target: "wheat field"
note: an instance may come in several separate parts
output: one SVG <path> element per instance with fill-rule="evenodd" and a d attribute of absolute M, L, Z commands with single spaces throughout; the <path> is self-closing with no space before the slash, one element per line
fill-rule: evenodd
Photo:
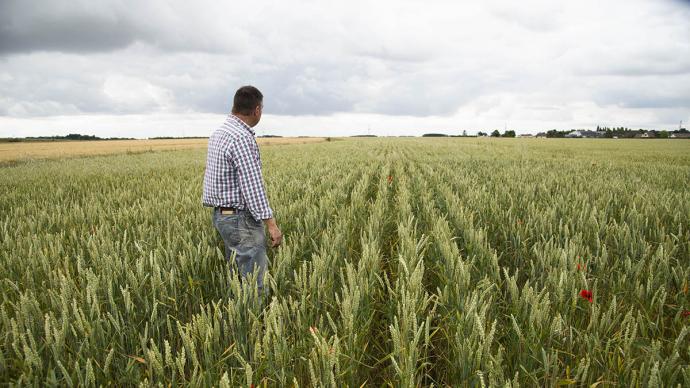
<path fill-rule="evenodd" d="M 209 140 L 205 138 L 191 138 L 189 139 L 159 139 L 137 140 L 68 141 L 37 141 L 15 142 L 0 142 L 0 163 L 17 162 L 22 162 L 40 159 L 49 159 L 127 153 L 151 152 L 164 150 L 205 149 Z M 325 138 L 314 137 L 292 138 L 258 138 L 257 142 L 261 145 L 275 145 L 300 144 L 325 141 Z"/>
<path fill-rule="evenodd" d="M 206 148 L 31 161 L 0 169 L 0 382 L 16 386 L 396 386 L 510 387 L 555 386 L 690 386 L 690 185 L 690 141 L 510 139 L 404 139 L 349 139 L 328 142 L 261 147 L 268 196 L 286 240 L 281 248 L 270 250 L 269 296 L 261 298 L 251 284 L 232 277 L 208 209 L 201 207 L 201 188 Z"/>

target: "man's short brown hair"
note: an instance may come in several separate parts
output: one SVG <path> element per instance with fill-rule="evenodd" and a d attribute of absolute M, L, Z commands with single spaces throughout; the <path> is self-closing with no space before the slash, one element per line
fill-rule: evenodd
<path fill-rule="evenodd" d="M 243 86 L 236 91 L 233 102 L 232 113 L 236 114 L 249 115 L 262 103 L 263 97 L 262 93 L 255 87 L 251 86 Z"/>

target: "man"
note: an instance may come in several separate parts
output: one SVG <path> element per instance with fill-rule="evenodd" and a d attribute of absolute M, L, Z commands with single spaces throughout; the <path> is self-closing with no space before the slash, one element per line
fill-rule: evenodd
<path fill-rule="evenodd" d="M 252 128 L 257 125 L 261 118 L 263 106 L 263 94 L 254 86 L 244 86 L 238 89 L 234 97 L 232 112 L 221 127 L 216 130 L 209 139 L 207 161 L 204 179 L 202 199 L 204 206 L 213 207 L 212 219 L 224 242 L 226 259 L 230 260 L 233 254 L 242 278 L 258 269 L 258 287 L 260 294 L 263 289 L 263 277 L 267 267 L 266 243 L 264 225 L 268 228 L 271 239 L 271 247 L 278 247 L 282 242 L 282 233 L 276 223 L 266 195 L 263 181 L 259 151 Z"/>

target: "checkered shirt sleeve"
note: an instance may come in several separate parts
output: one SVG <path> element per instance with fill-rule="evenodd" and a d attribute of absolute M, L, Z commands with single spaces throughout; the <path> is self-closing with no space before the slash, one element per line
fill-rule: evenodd
<path fill-rule="evenodd" d="M 264 186 L 262 175 L 261 162 L 257 144 L 254 138 L 240 137 L 235 141 L 235 146 L 232 150 L 233 162 L 237 169 L 238 181 L 241 195 L 245 201 L 248 209 L 256 220 L 265 220 L 273 217 L 273 212 L 269 205 Z"/>
<path fill-rule="evenodd" d="M 218 207 L 232 207 L 249 211 L 255 220 L 262 220 L 273 218 L 273 213 L 268 201 L 263 181 L 260 154 L 252 129 L 237 118 L 231 115 L 221 127 L 213 133 L 209 139 L 208 150 L 203 186 L 202 201 L 205 206 Z"/>

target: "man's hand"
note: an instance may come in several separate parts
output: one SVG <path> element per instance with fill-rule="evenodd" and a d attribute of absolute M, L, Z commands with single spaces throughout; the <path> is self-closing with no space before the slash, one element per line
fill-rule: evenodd
<path fill-rule="evenodd" d="M 271 247 L 278 247 L 282 242 L 283 236 L 281 231 L 278 227 L 276 223 L 274 218 L 269 218 L 271 219 L 263 220 L 268 229 L 269 234 L 271 238 Z"/>

